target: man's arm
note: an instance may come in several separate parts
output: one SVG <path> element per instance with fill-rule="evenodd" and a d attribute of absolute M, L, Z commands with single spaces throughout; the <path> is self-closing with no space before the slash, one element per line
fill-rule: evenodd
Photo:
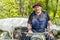
<path fill-rule="evenodd" d="M 52 24 L 50 20 L 49 19 L 48 24 L 48 28 L 50 31 Z"/>
<path fill-rule="evenodd" d="M 49 16 L 47 12 L 47 19 L 48 25 L 48 29 L 51 29 L 52 24 Z"/>
<path fill-rule="evenodd" d="M 48 29 L 51 31 L 52 23 L 51 23 L 49 15 L 47 15 L 48 19 L 47 17 L 48 25 Z M 47 35 L 49 35 L 49 37 L 54 38 L 54 36 L 52 32 L 51 32 Z"/>
<path fill-rule="evenodd" d="M 27 25 L 28 32 L 31 33 L 32 33 L 32 13 L 29 17 Z"/>
<path fill-rule="evenodd" d="M 50 20 L 48 22 L 48 29 L 51 31 L 52 24 Z M 54 36 L 52 32 L 49 32 L 48 36 L 49 34 L 49 37 L 54 38 Z"/>
<path fill-rule="evenodd" d="M 28 31 L 31 31 L 32 29 L 31 24 L 28 23 L 27 26 Z"/>

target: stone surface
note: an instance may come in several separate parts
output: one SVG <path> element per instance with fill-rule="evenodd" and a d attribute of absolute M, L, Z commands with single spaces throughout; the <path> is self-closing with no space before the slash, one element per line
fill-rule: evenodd
<path fill-rule="evenodd" d="M 6 31 L 13 31 L 15 27 L 27 27 L 27 24 L 28 18 L 6 18 L 4 19 L 0 19 L 0 29 Z M 60 26 L 54 25 L 53 24 L 51 29 L 53 29 L 60 30 Z"/>
<path fill-rule="evenodd" d="M 7 18 L 5 19 L 0 19 L 0 29 L 6 31 L 10 31 L 14 30 L 15 27 L 26 27 L 27 26 L 27 22 L 28 18 Z"/>

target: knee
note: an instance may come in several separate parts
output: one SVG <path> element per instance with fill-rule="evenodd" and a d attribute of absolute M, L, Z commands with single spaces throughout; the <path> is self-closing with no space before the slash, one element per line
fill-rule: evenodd
<path fill-rule="evenodd" d="M 50 33 L 46 36 L 46 40 L 54 40 L 55 39 L 53 34 L 51 33 Z"/>
<path fill-rule="evenodd" d="M 30 40 L 31 37 L 27 36 L 26 36 L 25 40 Z"/>
<path fill-rule="evenodd" d="M 52 34 L 51 31 L 48 35 L 49 37 L 54 38 L 53 32 Z"/>

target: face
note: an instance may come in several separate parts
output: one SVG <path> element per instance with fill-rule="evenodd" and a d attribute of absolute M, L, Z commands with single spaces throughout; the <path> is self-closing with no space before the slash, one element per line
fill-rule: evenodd
<path fill-rule="evenodd" d="M 34 9 L 35 12 L 39 13 L 41 11 L 42 7 L 38 6 L 35 6 Z"/>

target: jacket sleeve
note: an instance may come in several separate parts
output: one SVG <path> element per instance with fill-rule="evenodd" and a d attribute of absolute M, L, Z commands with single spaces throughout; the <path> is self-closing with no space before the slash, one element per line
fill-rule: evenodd
<path fill-rule="evenodd" d="M 28 24 L 32 24 L 32 14 L 31 14 L 28 19 Z"/>

